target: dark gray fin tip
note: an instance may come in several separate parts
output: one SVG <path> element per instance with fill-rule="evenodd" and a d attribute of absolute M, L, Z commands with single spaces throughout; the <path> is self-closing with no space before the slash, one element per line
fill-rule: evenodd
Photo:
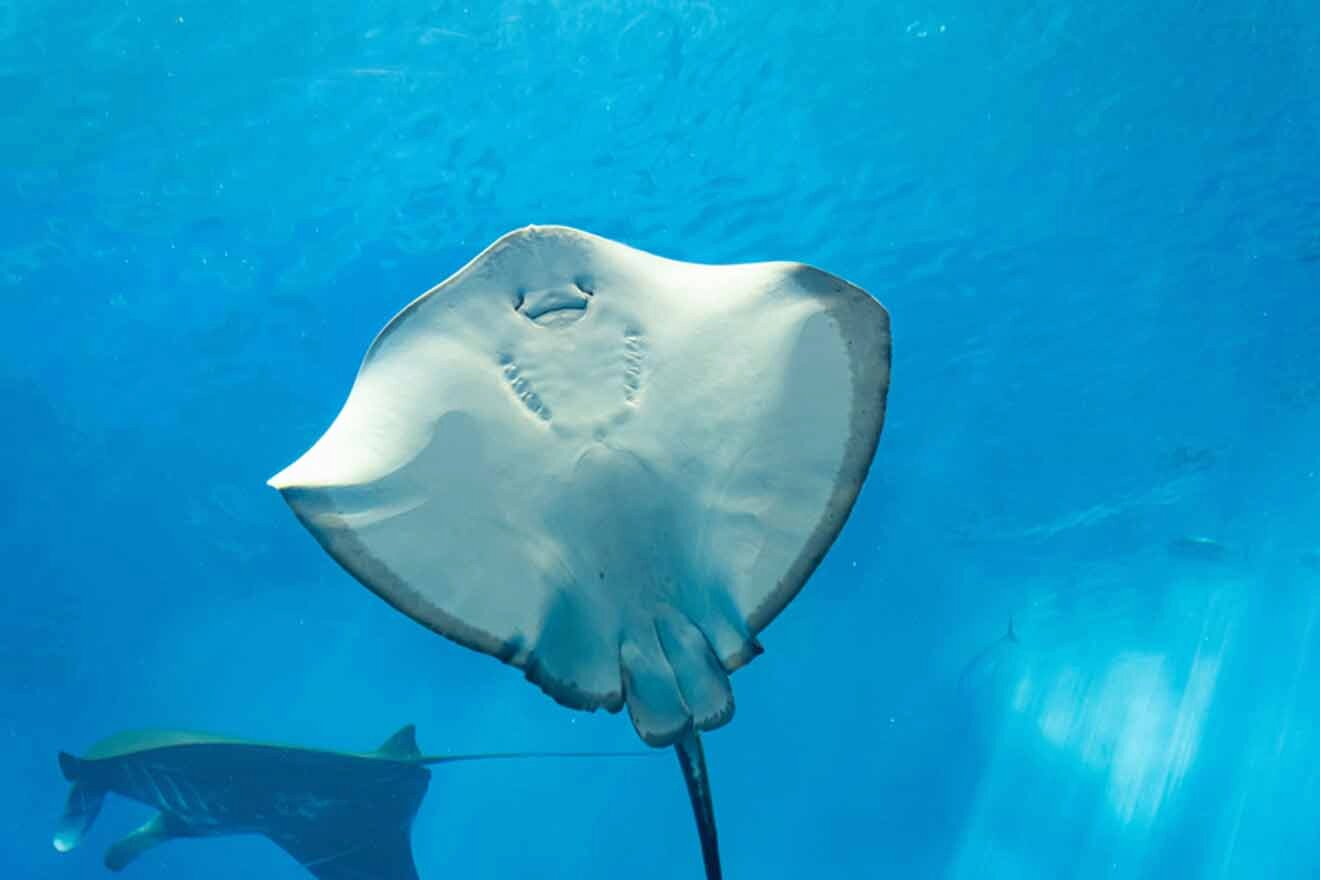
<path fill-rule="evenodd" d="M 414 724 L 407 724 L 389 737 L 376 751 L 377 756 L 399 760 L 416 760 L 422 757 L 416 741 L 416 730 Z"/>
<path fill-rule="evenodd" d="M 675 744 L 675 748 L 688 792 L 698 830 L 707 880 L 722 880 L 722 875 L 712 797 L 703 749 L 698 732 L 690 727 Z"/>

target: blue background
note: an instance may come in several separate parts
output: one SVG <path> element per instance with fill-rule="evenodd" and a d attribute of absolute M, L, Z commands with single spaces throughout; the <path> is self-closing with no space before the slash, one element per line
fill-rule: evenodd
<path fill-rule="evenodd" d="M 734 679 L 739 715 L 707 740 L 727 877 L 1285 878 L 1320 874 L 1320 15 L 1304 0 L 1237 3 L 717 2 L 48 2 L 0 1 L 0 463 L 0 777 L 6 877 L 100 878 L 103 847 L 142 818 L 141 807 L 113 799 L 82 849 L 59 857 L 48 842 L 66 792 L 54 758 L 126 726 L 172 726 L 359 750 L 414 720 L 425 751 L 636 747 L 625 718 L 564 711 L 501 665 L 436 637 L 369 595 L 326 557 L 263 481 L 303 450 L 337 412 L 368 341 L 391 315 L 506 230 L 532 222 L 572 224 L 671 257 L 696 261 L 803 259 L 861 284 L 891 308 L 896 341 L 890 416 L 871 477 L 847 528 L 811 584 L 763 637 L 768 652 Z M 473 764 L 438 769 L 413 833 L 422 877 L 700 877 L 696 833 L 672 756 L 639 762 Z M 304 877 L 292 860 L 260 838 L 171 843 L 128 869 L 135 878 Z"/>

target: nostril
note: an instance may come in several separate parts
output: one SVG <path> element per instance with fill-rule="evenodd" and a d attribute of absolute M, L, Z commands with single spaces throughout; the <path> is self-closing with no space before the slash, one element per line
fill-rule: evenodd
<path fill-rule="evenodd" d="M 588 296 L 595 296 L 595 291 L 590 280 L 584 277 L 579 277 L 573 281 L 574 286 L 582 293 Z"/>
<path fill-rule="evenodd" d="M 526 294 L 524 289 L 520 288 L 515 291 L 513 307 L 515 311 L 521 310 L 526 302 Z"/>

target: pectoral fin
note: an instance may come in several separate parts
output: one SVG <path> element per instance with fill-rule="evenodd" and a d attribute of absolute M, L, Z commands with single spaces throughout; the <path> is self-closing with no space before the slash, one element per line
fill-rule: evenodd
<path fill-rule="evenodd" d="M 412 854 L 409 829 L 406 825 L 392 829 L 362 828 L 358 834 L 329 832 L 309 824 L 302 828 L 290 828 L 268 836 L 291 856 L 317 880 L 419 880 Z"/>

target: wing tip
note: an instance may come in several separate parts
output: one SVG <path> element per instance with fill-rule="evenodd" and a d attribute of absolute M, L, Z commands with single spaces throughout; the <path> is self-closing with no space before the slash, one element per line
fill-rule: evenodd
<path fill-rule="evenodd" d="M 58 762 L 61 772 L 67 782 L 76 782 L 79 778 L 81 766 L 81 760 L 67 752 L 61 751 L 58 754 Z"/>

